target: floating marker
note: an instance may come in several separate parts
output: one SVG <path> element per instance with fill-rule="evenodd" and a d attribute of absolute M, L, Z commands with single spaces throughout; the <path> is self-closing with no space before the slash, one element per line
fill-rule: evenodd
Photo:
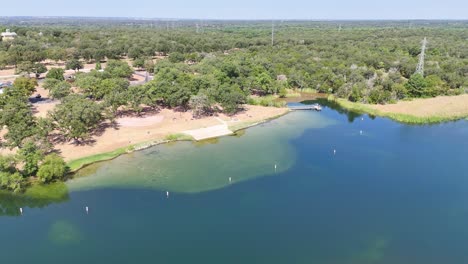
<path fill-rule="evenodd" d="M 361 129 L 360 132 L 361 136 L 363 133 L 363 131 Z"/>
<path fill-rule="evenodd" d="M 21 215 L 23 215 L 23 209 L 21 207 L 19 210 Z"/>
<path fill-rule="evenodd" d="M 89 214 L 89 209 L 87 205 L 85 208 L 86 213 Z"/>
<path fill-rule="evenodd" d="M 362 121 L 365 119 L 362 117 L 361 120 Z"/>
<path fill-rule="evenodd" d="M 167 198 L 169 198 L 169 192 L 167 190 L 166 193 Z"/>
<path fill-rule="evenodd" d="M 230 176 L 229 179 L 230 184 L 232 180 Z"/>
<path fill-rule="evenodd" d="M 276 163 L 274 166 L 275 170 L 276 173 L 277 166 Z"/>
<path fill-rule="evenodd" d="M 334 149 L 334 156 L 336 153 L 336 149 Z"/>

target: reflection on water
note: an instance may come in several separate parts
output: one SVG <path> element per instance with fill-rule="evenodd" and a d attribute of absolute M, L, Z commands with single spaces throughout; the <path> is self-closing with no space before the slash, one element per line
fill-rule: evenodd
<path fill-rule="evenodd" d="M 19 208 L 42 208 L 47 206 L 53 203 L 60 203 L 68 201 L 69 199 L 68 189 L 64 183 L 56 183 L 48 185 L 38 185 L 28 189 L 25 193 L 17 194 L 5 191 L 0 191 L 0 216 L 4 215 L 7 216 L 20 216 Z"/>
<path fill-rule="evenodd" d="M 347 116 L 348 122 L 353 123 L 356 119 L 361 117 L 365 115 L 365 114 L 360 113 L 343 108 L 337 103 L 335 101 L 331 101 L 326 98 L 316 98 L 318 99 L 302 101 L 301 104 L 311 105 L 317 103 L 321 105 L 329 108 L 335 111 L 340 114 L 345 115 Z M 373 119 L 377 118 L 376 117 L 372 115 L 366 114 L 369 118 Z"/>

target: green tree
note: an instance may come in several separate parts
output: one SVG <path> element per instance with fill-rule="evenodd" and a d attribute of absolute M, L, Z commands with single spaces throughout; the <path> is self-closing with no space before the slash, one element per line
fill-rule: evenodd
<path fill-rule="evenodd" d="M 138 58 L 134 60 L 133 63 L 133 67 L 138 68 L 144 68 L 145 64 L 145 60 L 142 58 Z"/>
<path fill-rule="evenodd" d="M 0 172 L 0 187 L 4 188 L 5 189 L 10 190 L 14 192 L 21 192 L 24 181 L 24 178 L 17 172 L 12 173 L 6 172 Z"/>
<path fill-rule="evenodd" d="M 169 61 L 172 63 L 176 63 L 185 61 L 185 57 L 182 53 L 178 52 L 174 52 L 169 55 Z"/>
<path fill-rule="evenodd" d="M 267 94 L 271 94 L 276 92 L 278 91 L 275 91 L 273 83 L 273 80 L 270 75 L 266 72 L 262 72 L 261 74 L 257 75 L 255 80 L 255 84 L 263 93 Z"/>
<path fill-rule="evenodd" d="M 99 125 L 103 121 L 102 108 L 100 105 L 80 95 L 72 94 L 63 99 L 62 103 L 56 106 L 56 108 L 48 114 L 65 139 L 73 139 L 78 141 L 89 137 L 91 131 Z"/>
<path fill-rule="evenodd" d="M 58 155 L 54 153 L 53 153 L 46 156 L 37 173 L 37 175 L 42 182 L 50 182 L 54 180 L 62 180 L 66 174 L 68 170 L 66 164 L 62 158 Z"/>
<path fill-rule="evenodd" d="M 127 63 L 123 61 L 111 60 L 107 63 L 106 69 L 105 67 L 105 72 L 109 73 L 112 77 L 121 78 L 127 78 L 131 77 L 134 71 L 133 70 Z"/>
<path fill-rule="evenodd" d="M 363 86 L 361 85 L 356 84 L 354 85 L 353 86 L 351 92 L 348 99 L 353 102 L 360 102 L 362 100 L 363 96 Z"/>
<path fill-rule="evenodd" d="M 219 95 L 217 96 L 217 100 L 221 105 L 225 113 L 232 114 L 238 111 L 240 105 L 245 103 L 246 101 L 246 97 L 245 95 L 240 88 L 236 85 L 229 85 L 225 84 L 219 88 Z"/>
<path fill-rule="evenodd" d="M 66 69 L 71 69 L 75 71 L 75 72 L 81 70 L 79 69 L 83 69 L 83 63 L 76 59 L 73 59 L 69 61 L 66 64 Z"/>
<path fill-rule="evenodd" d="M 48 50 L 47 55 L 48 58 L 55 61 L 57 63 L 61 60 L 65 60 L 66 58 L 66 52 L 63 48 L 57 47 L 56 47 Z"/>
<path fill-rule="evenodd" d="M 60 81 L 56 79 L 50 78 L 46 78 L 43 83 L 42 85 L 44 89 L 49 90 L 53 89 L 54 86 L 61 82 L 62 81 Z"/>
<path fill-rule="evenodd" d="M 36 78 L 39 78 L 40 74 L 47 72 L 47 69 L 43 64 L 39 63 L 35 63 L 34 65 L 33 63 L 32 72 L 36 73 L 35 74 Z"/>
<path fill-rule="evenodd" d="M 83 74 L 77 74 L 76 78 L 75 85 L 80 88 L 83 93 L 87 96 L 95 97 L 99 92 L 99 85 L 101 81 L 101 79 L 90 74 L 85 74 L 81 73 Z"/>
<path fill-rule="evenodd" d="M 29 61 L 24 61 L 20 63 L 19 63 L 16 69 L 16 73 L 24 73 L 31 74 L 29 73 L 33 72 L 33 63 Z"/>
<path fill-rule="evenodd" d="M 36 131 L 35 132 L 36 125 L 35 118 L 29 105 L 26 98 L 22 97 L 12 96 L 8 96 L 5 103 L 0 109 L 0 126 L 6 126 L 8 131 L 4 136 L 7 142 L 7 146 L 12 147 L 21 147 L 24 139 L 34 136 Z M 12 91 L 8 91 L 9 93 Z"/>
<path fill-rule="evenodd" d="M 36 86 L 38 85 L 37 80 L 33 78 L 23 77 L 19 77 L 17 78 L 16 78 L 13 84 L 13 85 L 17 90 L 19 92 L 25 96 L 28 97 L 34 92 L 36 91 Z"/>
<path fill-rule="evenodd" d="M 64 81 L 64 69 L 60 68 L 51 68 L 46 75 L 46 78 L 49 79 L 55 79 L 60 81 Z"/>
<path fill-rule="evenodd" d="M 199 117 L 207 114 L 211 112 L 211 102 L 207 95 L 203 93 L 198 94 L 200 95 L 195 95 L 191 96 L 189 103 L 190 108 L 193 110 L 193 114 L 195 117 Z"/>
<path fill-rule="evenodd" d="M 407 88 L 408 94 L 412 97 L 420 97 L 424 95 L 425 91 L 424 91 L 427 86 L 426 80 L 424 78 L 421 74 L 413 74 L 405 85 L 406 90 Z"/>
<path fill-rule="evenodd" d="M 55 84 L 50 90 L 50 94 L 52 98 L 57 99 L 62 99 L 70 95 L 71 91 L 71 84 L 65 81 L 63 81 Z"/>
<path fill-rule="evenodd" d="M 152 59 L 149 59 L 145 61 L 144 68 L 150 73 L 154 73 L 155 64 Z"/>
<path fill-rule="evenodd" d="M 0 172 L 4 172 L 13 173 L 17 171 L 16 166 L 16 160 L 14 156 L 12 155 L 8 155 L 6 156 L 0 155 Z"/>
<path fill-rule="evenodd" d="M 40 150 L 33 142 L 29 141 L 29 142 L 25 143 L 23 147 L 19 149 L 18 154 L 18 158 L 23 164 L 23 169 L 22 171 L 24 176 L 34 176 L 38 169 L 38 165 L 39 161 L 43 159 L 43 154 Z"/>

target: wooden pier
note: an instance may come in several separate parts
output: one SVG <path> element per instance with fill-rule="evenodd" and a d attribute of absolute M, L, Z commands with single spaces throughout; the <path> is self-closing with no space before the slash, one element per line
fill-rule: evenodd
<path fill-rule="evenodd" d="M 322 107 L 320 105 L 316 104 L 312 105 L 296 106 L 290 107 L 290 109 L 294 111 L 305 110 L 310 110 L 321 111 L 322 109 Z"/>

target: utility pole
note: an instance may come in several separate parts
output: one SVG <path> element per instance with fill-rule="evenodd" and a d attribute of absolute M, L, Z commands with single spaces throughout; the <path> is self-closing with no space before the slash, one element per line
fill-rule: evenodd
<path fill-rule="evenodd" d="M 416 70 L 415 74 L 422 74 L 420 75 L 424 76 L 424 67 L 425 53 L 427 42 L 426 36 L 422 42 L 422 45 L 421 52 L 419 56 L 419 61 Z"/>

